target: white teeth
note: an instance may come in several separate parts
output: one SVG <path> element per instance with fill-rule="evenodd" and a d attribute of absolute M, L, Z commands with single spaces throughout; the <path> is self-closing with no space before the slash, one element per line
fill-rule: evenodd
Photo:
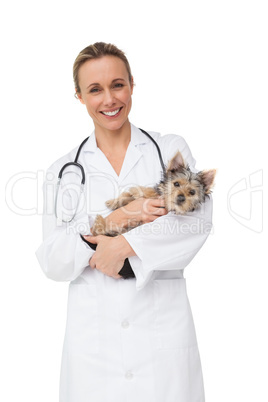
<path fill-rule="evenodd" d="M 103 114 L 109 116 L 113 116 L 117 114 L 119 112 L 120 108 L 112 112 L 102 112 Z"/>

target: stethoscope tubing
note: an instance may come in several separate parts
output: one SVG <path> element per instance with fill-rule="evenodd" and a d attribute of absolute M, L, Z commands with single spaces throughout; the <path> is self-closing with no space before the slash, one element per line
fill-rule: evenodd
<path fill-rule="evenodd" d="M 78 149 L 75 158 L 73 162 L 69 162 L 63 165 L 59 172 L 56 192 L 55 203 L 55 215 L 58 220 L 59 218 L 57 212 L 57 205 L 59 188 L 61 179 L 64 171 L 67 167 L 71 166 L 75 166 L 79 168 L 81 172 L 82 177 L 81 182 L 81 190 L 80 197 L 84 187 L 85 181 L 85 171 L 83 167 L 78 161 L 82 148 L 89 138 L 89 136 L 83 140 Z M 149 137 L 156 147 L 159 157 L 160 162 L 163 172 L 164 175 L 165 173 L 165 167 L 160 149 L 157 143 L 148 132 L 140 128 L 141 131 L 148 137 Z M 62 218 L 62 222 L 68 223 L 72 221 L 74 218 L 76 214 L 79 202 L 78 201 L 76 209 L 73 216 L 70 220 L 63 220 Z"/>

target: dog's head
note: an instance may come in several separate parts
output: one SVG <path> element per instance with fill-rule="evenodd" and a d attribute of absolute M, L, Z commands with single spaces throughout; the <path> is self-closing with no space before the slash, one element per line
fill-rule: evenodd
<path fill-rule="evenodd" d="M 164 197 L 167 210 L 172 211 L 178 214 L 183 214 L 195 210 L 201 203 L 205 201 L 205 197 L 209 195 L 213 186 L 216 171 L 215 169 L 202 171 L 195 173 L 191 171 L 187 164 L 186 165 L 180 152 L 178 151 L 168 164 L 165 174 L 163 179 L 157 188 L 158 192 Z"/>

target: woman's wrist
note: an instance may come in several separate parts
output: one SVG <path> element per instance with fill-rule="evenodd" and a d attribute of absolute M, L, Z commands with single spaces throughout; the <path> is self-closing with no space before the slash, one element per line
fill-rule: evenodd
<path fill-rule="evenodd" d="M 121 258 L 124 259 L 129 258 L 127 257 L 135 256 L 136 254 L 135 252 L 127 241 L 124 236 L 120 235 L 114 238 L 115 242 L 116 241 L 118 253 Z"/>

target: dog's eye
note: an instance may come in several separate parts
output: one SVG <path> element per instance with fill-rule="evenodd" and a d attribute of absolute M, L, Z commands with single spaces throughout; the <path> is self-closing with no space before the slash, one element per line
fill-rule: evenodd
<path fill-rule="evenodd" d="M 189 191 L 190 195 L 195 195 L 196 191 L 192 189 L 192 190 Z"/>
<path fill-rule="evenodd" d="M 174 182 L 174 186 L 179 187 L 180 187 L 180 183 L 178 182 Z"/>

